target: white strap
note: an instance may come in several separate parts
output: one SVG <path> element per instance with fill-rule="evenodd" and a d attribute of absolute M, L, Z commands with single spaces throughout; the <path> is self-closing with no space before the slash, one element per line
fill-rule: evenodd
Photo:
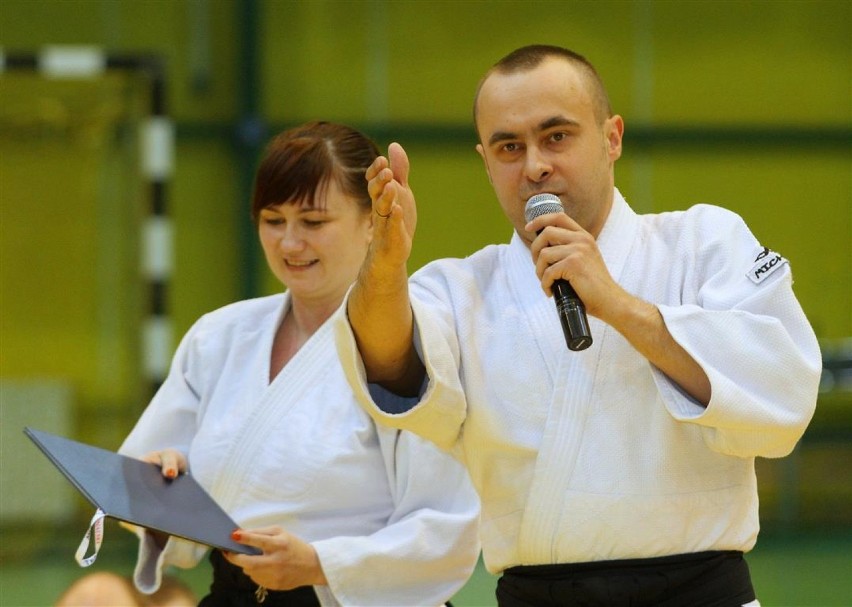
<path fill-rule="evenodd" d="M 91 521 L 88 529 L 75 554 L 75 558 L 78 564 L 82 567 L 87 567 L 95 562 L 103 540 L 103 521 L 106 516 L 102 510 L 97 509 Z M 89 556 L 84 558 L 89 546 L 92 529 L 94 529 L 94 552 Z"/>

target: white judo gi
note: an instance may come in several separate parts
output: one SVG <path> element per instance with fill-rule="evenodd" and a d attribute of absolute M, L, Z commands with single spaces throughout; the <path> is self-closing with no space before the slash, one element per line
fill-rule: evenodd
<path fill-rule="evenodd" d="M 175 355 L 169 375 L 119 451 L 136 458 L 154 450 L 176 448 L 188 457 L 189 471 L 243 529 L 279 525 L 314 546 L 330 585 L 314 587 L 322 605 L 436 605 L 444 602 L 466 582 L 480 553 L 477 532 L 479 503 L 463 467 L 450 456 L 412 434 L 377 426 L 356 403 L 341 369 L 329 320 L 313 335 L 270 384 L 268 377 L 273 337 L 289 303 L 287 294 L 234 303 L 202 317 L 184 337 Z M 162 554 L 153 547 L 150 536 L 143 537 L 134 579 L 140 588 L 151 592 L 159 586 L 162 569 L 169 564 L 191 568 L 202 558 L 207 548 L 171 537 Z"/>
<path fill-rule="evenodd" d="M 645 359 L 614 329 L 590 316 L 593 345 L 582 353 L 567 350 L 553 300 L 544 296 L 529 250 L 516 233 L 510 244 L 488 246 L 468 258 L 439 260 L 412 275 L 410 291 L 415 320 L 415 344 L 426 367 L 427 381 L 419 399 L 402 399 L 367 383 L 344 308 L 337 312 L 335 330 L 344 368 L 364 408 L 381 423 L 413 431 L 447 448 L 454 447 L 465 461 L 481 499 L 483 558 L 494 574 L 512 566 L 652 557 L 711 550 L 750 550 L 759 529 L 754 456 L 779 457 L 791 452 L 814 412 L 821 364 L 817 340 L 791 289 L 791 273 L 786 260 L 762 247 L 737 215 L 714 206 L 698 205 L 684 212 L 637 216 L 616 190 L 613 207 L 597 242 L 612 277 L 629 292 L 657 305 L 673 338 L 702 366 L 711 381 L 712 399 L 705 410 Z"/>

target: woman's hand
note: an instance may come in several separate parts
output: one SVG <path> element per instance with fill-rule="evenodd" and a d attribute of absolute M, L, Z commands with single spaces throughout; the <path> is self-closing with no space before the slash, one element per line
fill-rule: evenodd
<path fill-rule="evenodd" d="M 278 526 L 248 530 L 237 529 L 232 535 L 233 539 L 240 543 L 261 549 L 264 554 L 253 556 L 228 552 L 223 553 L 228 561 L 242 569 L 257 584 L 271 590 L 288 590 L 302 586 L 326 585 L 327 581 L 315 550 L 312 546 Z"/>

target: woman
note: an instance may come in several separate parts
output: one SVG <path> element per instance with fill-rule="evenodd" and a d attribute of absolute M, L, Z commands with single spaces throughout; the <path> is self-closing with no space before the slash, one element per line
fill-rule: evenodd
<path fill-rule="evenodd" d="M 478 555 L 478 501 L 460 464 L 415 436 L 377 427 L 355 402 L 337 358 L 329 317 L 337 310 L 359 270 L 372 236 L 373 218 L 364 172 L 380 152 L 367 137 L 345 126 L 317 121 L 286 131 L 272 140 L 258 169 L 251 209 L 268 265 L 286 289 L 285 293 L 231 304 L 202 317 L 182 339 L 165 382 L 121 448 L 121 452 L 157 463 L 167 477 L 189 471 L 241 527 L 233 539 L 263 550 L 260 556 L 211 553 L 215 576 L 204 606 L 264 601 L 265 605 L 438 605 L 449 599 L 468 579 Z M 140 551 L 134 578 L 141 591 L 155 590 L 165 564 L 193 567 L 203 555 L 204 547 L 140 530 Z"/>

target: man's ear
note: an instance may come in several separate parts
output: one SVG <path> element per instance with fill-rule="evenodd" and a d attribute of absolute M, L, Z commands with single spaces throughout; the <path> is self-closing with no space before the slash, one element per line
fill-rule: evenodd
<path fill-rule="evenodd" d="M 493 182 L 491 178 L 490 170 L 486 156 L 482 145 L 481 143 L 476 145 L 475 149 L 482 159 L 484 163 L 486 172 L 490 183 L 493 185 Z"/>
<path fill-rule="evenodd" d="M 624 130 L 624 123 L 623 118 L 619 115 L 614 115 L 605 121 L 604 132 L 606 139 L 607 152 L 612 162 L 620 158 L 622 151 L 622 142 Z"/>

